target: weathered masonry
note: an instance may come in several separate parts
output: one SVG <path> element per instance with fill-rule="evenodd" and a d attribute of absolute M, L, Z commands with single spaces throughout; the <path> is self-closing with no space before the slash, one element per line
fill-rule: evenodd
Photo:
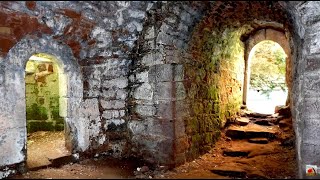
<path fill-rule="evenodd" d="M 296 136 L 297 160 L 299 167 L 299 178 L 305 177 L 305 164 L 320 165 L 320 143 L 319 139 L 320 117 L 319 109 L 320 43 L 320 2 L 312 1 L 291 2 L 279 1 L 227 1 L 195 1 L 183 2 L 127 1 L 89 2 L 69 1 L 52 2 L 40 1 L 8 1 L 0 3 L 0 178 L 6 177 L 25 168 L 27 131 L 27 109 L 31 107 L 26 102 L 26 95 L 34 91 L 26 91 L 28 73 L 25 68 L 31 56 L 41 53 L 51 56 L 59 71 L 59 91 L 54 95 L 59 101 L 55 106 L 64 125 L 67 148 L 76 156 L 107 154 L 118 158 L 130 156 L 140 157 L 152 163 L 176 166 L 192 160 L 210 149 L 219 137 L 220 131 L 227 121 L 237 116 L 245 97 L 247 54 L 254 45 L 260 41 L 269 39 L 279 43 L 288 55 L 286 80 L 289 90 L 289 103 L 291 108 Z"/>

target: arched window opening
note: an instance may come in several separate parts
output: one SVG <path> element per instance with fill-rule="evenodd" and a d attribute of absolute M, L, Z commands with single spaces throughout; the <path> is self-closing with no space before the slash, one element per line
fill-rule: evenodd
<path fill-rule="evenodd" d="M 250 64 L 249 72 L 250 76 L 248 96 L 247 103 L 247 108 L 253 112 L 269 114 L 273 114 L 275 111 L 275 107 L 278 106 L 285 105 L 287 98 L 288 90 L 285 79 L 286 69 L 286 59 L 287 55 L 281 46 L 277 43 L 273 41 L 268 40 L 264 40 L 259 43 L 253 47 L 249 55 L 249 66 Z"/>

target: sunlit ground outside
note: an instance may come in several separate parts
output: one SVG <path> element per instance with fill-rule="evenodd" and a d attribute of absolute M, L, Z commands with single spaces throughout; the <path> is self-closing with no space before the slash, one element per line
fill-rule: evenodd
<path fill-rule="evenodd" d="M 250 89 L 248 93 L 247 108 L 250 110 L 254 112 L 266 114 L 274 114 L 275 106 L 281 105 L 285 105 L 285 104 L 287 97 L 287 91 L 277 90 L 270 92 L 270 96 L 268 97 L 260 92 L 258 92 L 255 90 Z"/>

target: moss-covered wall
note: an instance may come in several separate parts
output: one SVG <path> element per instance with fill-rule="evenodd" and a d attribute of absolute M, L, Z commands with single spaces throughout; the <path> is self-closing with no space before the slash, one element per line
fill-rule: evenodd
<path fill-rule="evenodd" d="M 227 120 L 232 120 L 238 115 L 242 101 L 242 91 L 244 70 L 243 43 L 239 40 L 242 33 L 241 29 L 237 29 L 227 26 L 220 29 L 209 29 L 203 26 L 203 24 L 200 24 L 195 28 L 191 46 L 193 61 L 184 65 L 185 69 L 185 84 L 191 111 L 191 116 L 186 119 L 186 132 L 189 138 L 190 146 L 186 155 L 187 159 L 193 159 L 209 150 L 219 137 L 221 128 L 226 124 Z"/>
<path fill-rule="evenodd" d="M 226 1 L 228 2 L 216 1 L 211 4 L 213 6 L 208 5 L 209 9 L 200 21 L 193 26 L 187 50 L 186 49 L 187 58 L 180 56 L 183 60 L 181 60 L 184 67 L 184 82 L 187 98 L 179 104 L 185 104 L 189 113 L 183 117 L 185 126 L 185 131 L 187 142 L 184 150 L 185 159 L 181 158 L 177 155 L 176 162 L 190 161 L 198 157 L 209 150 L 220 136 L 220 130 L 226 125 L 228 121 L 233 121 L 239 114 L 242 103 L 242 99 L 245 68 L 245 56 L 244 52 L 246 48 L 245 39 L 253 32 L 262 28 L 273 26 L 275 22 L 282 24 L 286 21 L 285 15 L 278 3 L 260 2 L 257 1 L 253 2 L 246 1 L 236 2 Z M 175 147 L 181 147 L 186 142 L 175 140 Z M 175 128 L 176 131 L 182 129 L 178 124 Z"/>
<path fill-rule="evenodd" d="M 59 131 L 64 129 L 64 122 L 63 118 L 59 116 L 59 85 L 58 68 L 56 64 L 52 62 L 45 62 L 35 61 L 29 60 L 26 66 L 26 74 L 25 78 L 26 86 L 26 111 L 27 127 L 28 133 L 39 131 Z"/>

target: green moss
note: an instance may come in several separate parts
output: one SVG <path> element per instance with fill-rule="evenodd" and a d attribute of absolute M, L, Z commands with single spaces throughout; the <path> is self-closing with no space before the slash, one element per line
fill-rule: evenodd
<path fill-rule="evenodd" d="M 64 118 L 59 115 L 59 107 L 52 107 L 51 109 L 52 119 L 56 121 L 57 122 L 61 122 L 62 121 L 63 123 L 64 119 Z"/>
<path fill-rule="evenodd" d="M 55 125 L 54 127 L 53 122 L 39 121 L 29 121 L 27 124 L 27 129 L 28 133 L 30 133 L 38 131 L 54 131 L 55 129 Z"/>
<path fill-rule="evenodd" d="M 242 102 L 241 82 L 240 83 L 238 72 L 240 68 L 238 67 L 239 63 L 244 63 L 242 58 L 243 50 L 243 46 L 240 37 L 243 29 L 236 29 L 231 26 L 225 26 L 218 29 L 215 26 L 207 27 L 206 23 L 199 23 L 194 32 L 190 47 L 194 62 L 184 65 L 185 75 L 188 80 L 188 88 L 186 88 L 187 96 L 192 103 L 190 108 L 192 116 L 186 120 L 186 128 L 191 142 L 191 146 L 186 155 L 187 158 L 193 157 L 197 158 L 200 152 L 207 151 L 209 147 L 213 145 L 220 136 L 220 130 L 224 125 L 228 118 L 233 118 L 240 110 L 240 106 Z"/>
<path fill-rule="evenodd" d="M 31 107 L 27 107 L 26 112 L 26 119 L 29 120 L 46 120 L 48 117 L 47 109 L 46 108 L 42 106 L 38 106 L 38 105 L 34 103 Z"/>

